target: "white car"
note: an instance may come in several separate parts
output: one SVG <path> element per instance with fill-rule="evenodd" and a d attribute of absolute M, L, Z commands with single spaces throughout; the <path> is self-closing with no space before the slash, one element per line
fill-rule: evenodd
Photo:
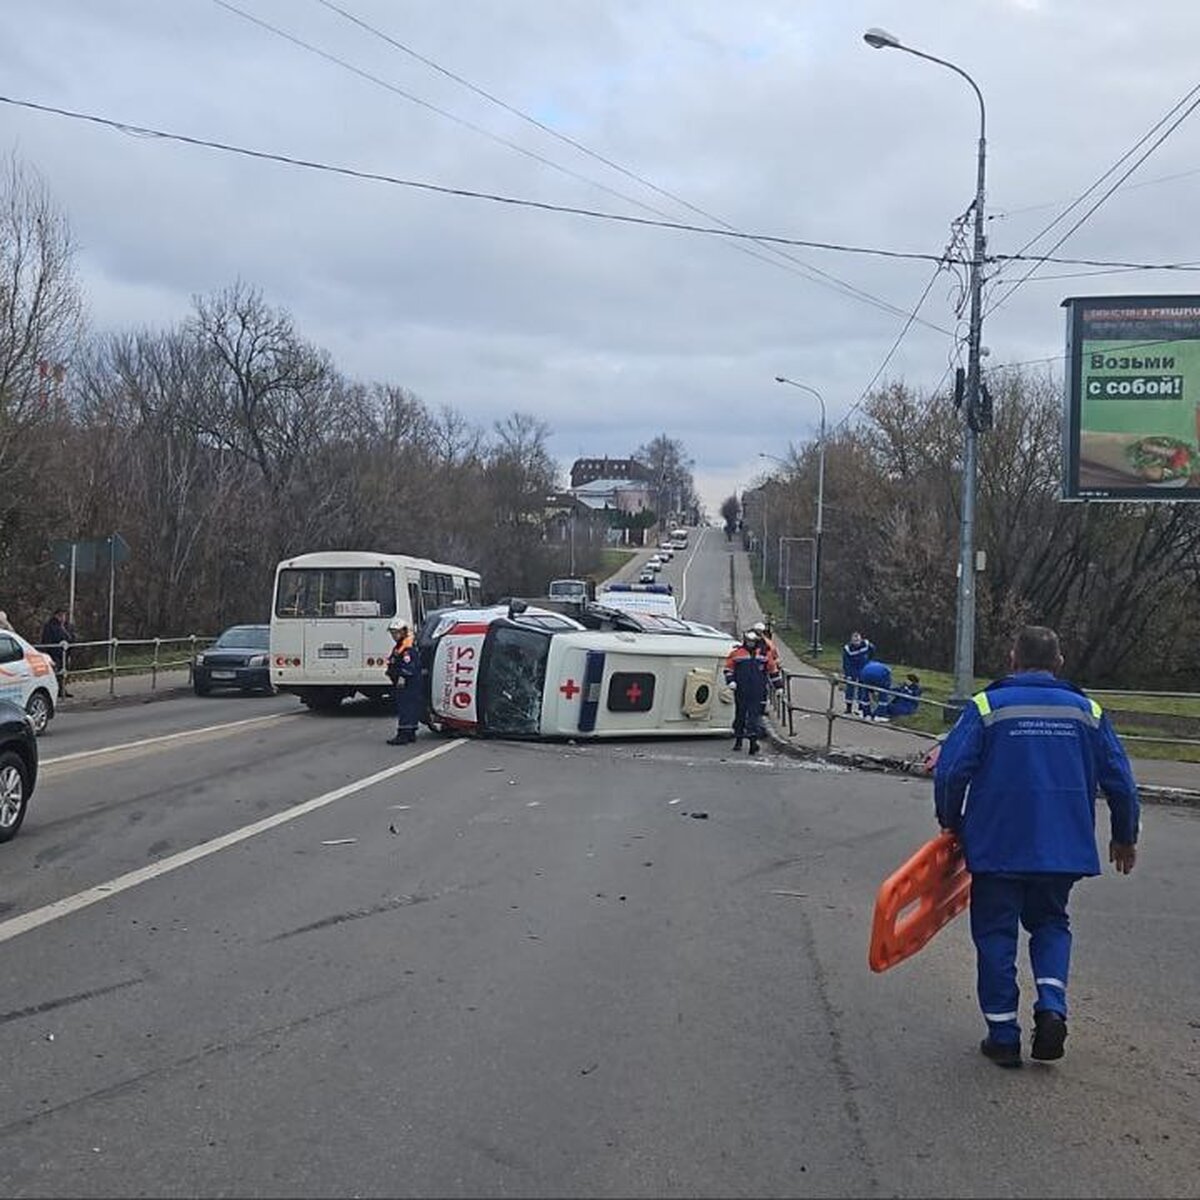
<path fill-rule="evenodd" d="M 58 690 L 53 661 L 18 634 L 0 629 L 0 697 L 19 706 L 29 715 L 38 734 L 44 732 L 55 713 Z"/>

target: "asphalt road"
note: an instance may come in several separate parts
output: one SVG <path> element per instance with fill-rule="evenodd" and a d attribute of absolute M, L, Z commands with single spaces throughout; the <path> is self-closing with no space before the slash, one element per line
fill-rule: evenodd
<path fill-rule="evenodd" d="M 0 852 L 0 1195 L 804 1196 L 1195 1196 L 1200 1189 L 1200 811 L 1148 808 L 1138 872 L 1086 882 L 1076 892 L 1072 1031 L 1063 1063 L 1002 1073 L 979 1056 L 970 941 L 960 919 L 914 959 L 879 977 L 865 966 L 871 904 L 878 881 L 933 831 L 927 783 L 819 768 L 785 757 L 735 758 L 722 741 L 543 746 L 420 738 L 414 747 L 386 747 L 391 717 L 363 705 L 323 718 L 284 698 L 212 698 L 63 715 L 43 745 L 45 772 L 23 834 Z M 717 532 L 667 568 L 698 598 L 720 596 L 727 551 Z M 720 621 L 688 600 L 688 616 Z"/>

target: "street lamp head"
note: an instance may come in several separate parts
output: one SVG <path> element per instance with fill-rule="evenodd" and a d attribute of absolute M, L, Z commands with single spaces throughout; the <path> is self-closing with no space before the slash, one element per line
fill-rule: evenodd
<path fill-rule="evenodd" d="M 874 49 L 890 48 L 901 48 L 901 43 L 899 38 L 883 29 L 876 27 L 872 27 L 865 32 L 864 39 Z"/>
<path fill-rule="evenodd" d="M 785 383 L 787 382 L 786 378 L 780 375 L 775 375 L 775 382 L 780 383 Z"/>

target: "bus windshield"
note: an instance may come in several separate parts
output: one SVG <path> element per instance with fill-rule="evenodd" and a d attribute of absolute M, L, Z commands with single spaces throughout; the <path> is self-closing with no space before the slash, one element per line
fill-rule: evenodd
<path fill-rule="evenodd" d="M 533 629 L 497 626 L 490 633 L 479 680 L 480 724 L 485 732 L 503 735 L 533 735 L 539 733 L 543 693 L 550 642 L 550 634 Z"/>
<path fill-rule="evenodd" d="M 396 614 L 396 587 L 394 571 L 389 567 L 315 568 L 286 568 L 279 572 L 275 601 L 275 616 L 282 618 L 389 617 Z"/>

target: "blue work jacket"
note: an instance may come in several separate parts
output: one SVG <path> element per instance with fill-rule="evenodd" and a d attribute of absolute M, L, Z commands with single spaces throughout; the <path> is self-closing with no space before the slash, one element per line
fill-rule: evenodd
<path fill-rule="evenodd" d="M 1096 843 L 1094 802 L 1098 786 L 1104 792 L 1110 811 L 1112 840 L 1124 844 L 1136 843 L 1139 825 L 1139 800 L 1128 757 L 1100 706 L 1075 686 L 1044 671 L 1016 674 L 992 683 L 966 705 L 942 746 L 934 776 L 935 810 L 941 825 L 960 834 L 969 870 L 980 873 L 1064 873 L 1081 876 L 1101 873 Z"/>
<path fill-rule="evenodd" d="M 857 679 L 864 665 L 874 657 L 875 646 L 868 640 L 864 639 L 859 646 L 855 647 L 848 642 L 843 645 L 842 652 L 842 673 L 845 678 Z"/>

